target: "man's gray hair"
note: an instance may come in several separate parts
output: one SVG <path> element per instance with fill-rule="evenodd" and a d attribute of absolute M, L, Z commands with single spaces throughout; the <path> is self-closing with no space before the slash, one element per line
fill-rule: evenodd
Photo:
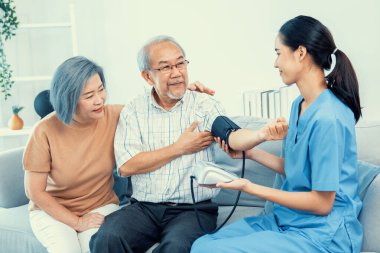
<path fill-rule="evenodd" d="M 185 52 L 178 42 L 172 37 L 165 35 L 161 35 L 154 37 L 147 41 L 144 46 L 140 49 L 138 53 L 137 60 L 140 72 L 142 72 L 145 70 L 151 70 L 150 61 L 150 47 L 153 45 L 163 42 L 170 42 L 176 45 L 181 51 L 184 57 L 185 57 Z"/>
<path fill-rule="evenodd" d="M 106 86 L 103 69 L 95 63 L 84 57 L 78 56 L 67 59 L 57 69 L 52 80 L 50 90 L 50 101 L 59 119 L 66 124 L 70 124 L 75 113 L 80 95 L 86 83 L 93 75 L 98 74 L 102 82 L 104 87 Z"/>

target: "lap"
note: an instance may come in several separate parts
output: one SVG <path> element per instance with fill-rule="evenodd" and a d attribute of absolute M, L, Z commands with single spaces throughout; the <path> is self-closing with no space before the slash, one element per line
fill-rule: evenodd
<path fill-rule="evenodd" d="M 79 241 L 77 236 L 77 232 L 73 229 L 67 225 L 63 223 L 58 221 L 50 216 L 45 212 L 41 210 L 30 211 L 30 221 L 33 232 L 42 245 L 47 248 L 48 252 L 65 252 L 80 253 L 81 249 Z"/>
<path fill-rule="evenodd" d="M 104 223 L 92 240 L 93 247 L 113 247 L 106 244 L 117 244 L 114 242 L 119 242 L 133 252 L 144 252 L 156 242 L 159 240 L 159 228 L 155 221 L 147 211 L 148 210 L 143 209 L 139 203 L 133 203 L 107 216 Z"/>
<path fill-rule="evenodd" d="M 192 244 L 196 239 L 205 234 L 203 230 L 199 226 L 196 214 L 192 205 L 185 205 L 187 206 L 172 207 L 174 208 L 169 207 L 164 217 L 169 220 L 162 223 L 162 229 L 160 245 L 156 248 L 154 252 L 189 252 Z M 210 202 L 200 205 L 198 213 L 200 222 L 206 231 L 211 231 L 216 228 L 217 212 L 217 205 Z"/>
<path fill-rule="evenodd" d="M 42 210 L 36 210 L 30 212 L 30 221 L 32 229 L 38 240 L 47 248 L 49 252 L 90 252 L 89 247 L 89 243 L 91 236 L 97 232 L 98 228 L 90 229 L 79 233 L 69 226 L 55 219 Z M 90 211 L 93 212 L 97 212 L 103 215 L 107 215 L 119 209 L 119 206 L 115 204 L 109 204 Z"/>
<path fill-rule="evenodd" d="M 82 251 L 83 252 L 90 252 L 89 243 L 89 242 L 91 238 L 98 230 L 98 228 L 93 228 L 82 232 L 78 233 L 78 237 Z M 93 210 L 90 213 L 98 212 L 99 213 L 105 216 L 106 216 L 120 209 L 120 207 L 118 205 L 114 204 L 110 204 L 103 206 Z"/>
<path fill-rule="evenodd" d="M 201 237 L 195 242 L 192 248 L 192 252 L 198 253 L 203 252 L 208 252 L 212 250 L 220 252 L 258 252 L 262 253 L 281 252 L 292 252 L 296 253 L 311 252 L 326 252 L 321 248 L 312 242 L 297 231 L 283 231 L 279 230 L 273 217 L 269 216 L 259 216 L 242 219 L 222 229 L 218 232 L 214 234 Z"/>
<path fill-rule="evenodd" d="M 198 225 L 194 210 L 192 205 L 188 205 L 170 206 L 159 204 L 143 202 L 135 202 L 106 217 L 105 222 L 93 239 L 93 245 L 100 248 L 109 247 L 105 244 L 115 244 L 115 241 L 120 242 L 120 247 L 128 248 L 135 252 L 140 252 L 145 250 L 157 242 L 161 243 L 154 251 L 167 252 L 188 252 L 194 240 L 204 234 Z M 210 203 L 202 203 L 200 206 L 200 220 L 207 230 L 215 229 L 217 217 L 217 205 Z M 180 246 L 187 249 L 183 251 L 178 249 L 176 245 L 182 245 Z M 177 243 L 181 240 L 181 244 Z"/>

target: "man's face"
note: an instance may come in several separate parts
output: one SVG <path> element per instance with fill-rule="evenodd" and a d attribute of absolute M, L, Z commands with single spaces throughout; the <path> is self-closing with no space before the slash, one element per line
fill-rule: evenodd
<path fill-rule="evenodd" d="M 144 78 L 150 85 L 154 86 L 156 92 L 158 96 L 158 102 L 171 103 L 176 102 L 182 98 L 186 91 L 188 83 L 187 64 L 181 50 L 174 44 L 170 42 L 160 42 L 162 43 L 155 44 L 150 47 L 150 63 L 151 71 L 144 71 L 142 74 Z"/>

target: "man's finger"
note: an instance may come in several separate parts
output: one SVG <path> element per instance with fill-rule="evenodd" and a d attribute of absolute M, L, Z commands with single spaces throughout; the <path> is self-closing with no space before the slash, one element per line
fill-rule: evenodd
<path fill-rule="evenodd" d="M 197 80 L 194 84 L 197 88 L 199 91 L 204 92 L 204 85 L 198 81 Z"/>
<path fill-rule="evenodd" d="M 194 121 L 189 128 L 186 129 L 186 132 L 193 132 L 196 128 L 198 124 L 198 122 L 196 121 Z"/>

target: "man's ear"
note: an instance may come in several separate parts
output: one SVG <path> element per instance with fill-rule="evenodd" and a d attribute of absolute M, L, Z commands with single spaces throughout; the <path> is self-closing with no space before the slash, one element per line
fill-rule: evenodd
<path fill-rule="evenodd" d="M 150 71 L 145 70 L 141 72 L 141 75 L 146 82 L 148 82 L 149 85 L 153 86 L 155 84 L 152 78 L 150 73 L 148 72 Z"/>
<path fill-rule="evenodd" d="M 307 51 L 306 47 L 305 47 L 301 45 L 300 45 L 296 51 L 296 52 L 298 55 L 299 61 L 303 61 L 301 60 L 305 59 L 306 56 L 308 52 Z"/>

